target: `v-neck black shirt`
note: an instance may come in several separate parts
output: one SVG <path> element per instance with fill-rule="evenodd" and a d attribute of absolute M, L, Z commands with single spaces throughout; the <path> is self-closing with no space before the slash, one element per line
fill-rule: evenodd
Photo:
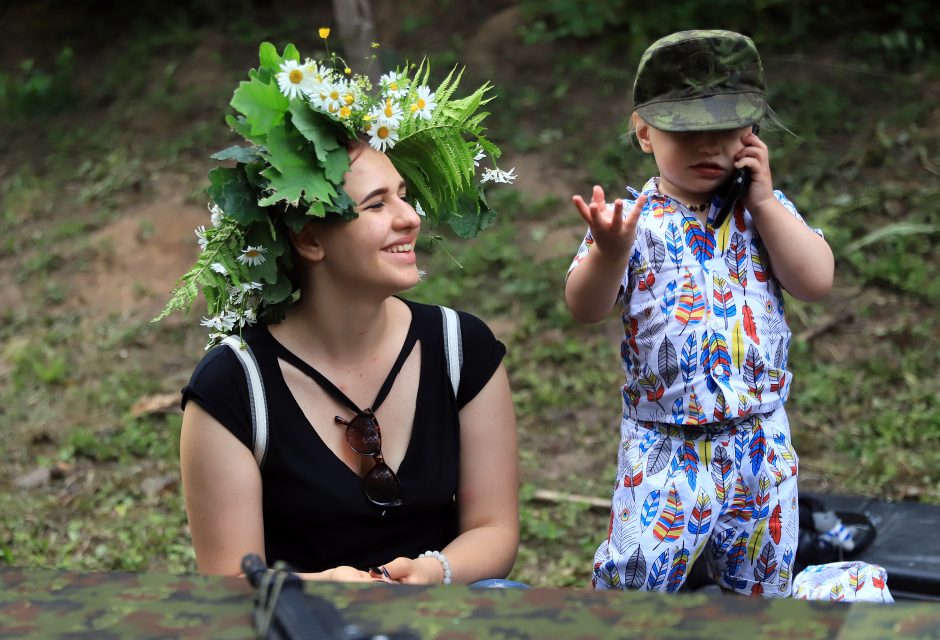
<path fill-rule="evenodd" d="M 404 300 L 413 313 L 406 343 L 415 338 L 421 344 L 421 370 L 411 439 L 397 473 L 402 486 L 403 506 L 383 509 L 372 504 L 363 494 L 362 479 L 326 446 L 309 422 L 284 381 L 277 355 L 286 350 L 263 325 L 246 329 L 242 335 L 257 359 L 265 388 L 269 417 L 269 439 L 267 455 L 261 469 L 266 560 L 269 564 L 282 559 L 299 571 L 319 571 L 344 564 L 363 569 L 385 563 L 399 556 L 414 557 L 426 550 L 444 548 L 458 533 L 458 514 L 455 499 L 459 481 L 459 409 L 472 400 L 487 383 L 505 355 L 505 348 L 479 318 L 459 311 L 464 358 L 456 401 L 446 371 L 440 308 Z M 249 448 L 253 445 L 248 390 L 244 370 L 231 349 L 220 345 L 204 356 L 183 391 L 183 406 L 192 398 Z"/>

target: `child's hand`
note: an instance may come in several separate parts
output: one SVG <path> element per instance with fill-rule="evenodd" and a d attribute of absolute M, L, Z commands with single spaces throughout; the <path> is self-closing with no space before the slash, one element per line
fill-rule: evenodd
<path fill-rule="evenodd" d="M 748 131 L 741 139 L 745 146 L 736 154 L 734 164 L 735 168 L 749 168 L 751 175 L 750 186 L 742 201 L 746 209 L 753 214 L 759 212 L 764 204 L 771 201 L 776 202 L 773 192 L 773 184 L 769 161 L 769 151 L 764 142 L 753 131 Z"/>
<path fill-rule="evenodd" d="M 623 202 L 619 199 L 615 200 L 612 210 L 607 207 L 603 190 L 600 186 L 594 186 L 590 204 L 588 204 L 578 195 L 573 196 L 572 200 L 582 218 L 588 225 L 595 242 L 595 250 L 610 256 L 619 255 L 629 251 L 634 242 L 638 220 L 647 198 L 645 194 L 639 196 L 629 214 L 624 219 L 623 212 Z"/>

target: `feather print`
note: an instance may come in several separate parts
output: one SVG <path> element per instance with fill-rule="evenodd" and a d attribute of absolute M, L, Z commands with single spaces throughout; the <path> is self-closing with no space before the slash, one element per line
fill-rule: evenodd
<path fill-rule="evenodd" d="M 734 211 L 734 217 L 735 225 L 736 229 L 740 232 L 744 232 L 746 230 L 746 226 L 744 218 L 744 207 L 742 203 L 738 201 L 735 206 Z"/>
<path fill-rule="evenodd" d="M 758 582 L 753 584 L 751 589 L 750 596 L 753 598 L 762 597 L 764 589 L 763 588 L 763 583 Z"/>
<path fill-rule="evenodd" d="M 684 246 L 681 234 L 675 223 L 671 222 L 667 225 L 666 238 L 666 249 L 669 257 L 677 269 L 681 266 L 684 249 Z"/>
<path fill-rule="evenodd" d="M 735 437 L 734 460 L 736 468 L 740 468 L 743 460 L 744 452 L 747 447 L 749 440 L 747 432 L 742 429 L 736 433 Z"/>
<path fill-rule="evenodd" d="M 664 338 L 660 346 L 658 354 L 658 364 L 660 376 L 666 387 L 671 387 L 673 383 L 679 375 L 679 366 L 678 359 L 675 347 L 668 338 Z"/>
<path fill-rule="evenodd" d="M 660 306 L 663 316 L 668 317 L 672 315 L 676 300 L 677 282 L 673 280 L 667 283 L 663 297 L 660 302 Z"/>
<path fill-rule="evenodd" d="M 717 273 L 713 273 L 713 302 L 712 311 L 718 317 L 723 319 L 725 329 L 728 329 L 728 319 L 735 316 L 737 311 L 734 301 L 732 292 L 726 280 Z"/>
<path fill-rule="evenodd" d="M 714 237 L 703 229 L 701 225 L 696 219 L 688 217 L 684 217 L 682 221 L 683 230 L 685 235 L 685 244 L 689 247 L 697 261 L 704 267 L 707 260 L 713 258 L 714 242 Z"/>
<path fill-rule="evenodd" d="M 625 554 L 626 550 L 632 546 L 633 540 L 637 535 L 634 529 L 628 525 L 633 516 L 635 500 L 618 500 L 615 506 L 612 510 L 612 514 L 615 513 L 621 524 L 616 530 L 617 536 L 610 543 L 620 555 Z M 608 535 L 610 540 L 611 534 Z"/>
<path fill-rule="evenodd" d="M 731 503 L 730 514 L 734 516 L 739 522 L 746 522 L 751 519 L 753 512 L 753 499 L 750 490 L 744 482 L 741 474 L 738 474 L 735 483 L 733 498 Z"/>
<path fill-rule="evenodd" d="M 653 491 L 648 495 L 643 504 L 641 510 L 641 526 L 644 531 L 654 520 L 658 513 L 661 491 L 657 489 Z"/>
<path fill-rule="evenodd" d="M 650 477 L 655 475 L 664 469 L 671 458 L 672 454 L 672 440 L 669 438 L 662 438 L 654 446 L 646 460 L 646 476 Z M 656 498 L 658 502 L 658 494 Z"/>
<path fill-rule="evenodd" d="M 711 552 L 713 556 L 719 557 L 724 556 L 737 531 L 735 527 L 730 527 L 710 538 Z"/>
<path fill-rule="evenodd" d="M 630 557 L 625 567 L 624 584 L 624 588 L 629 589 L 638 589 L 642 587 L 646 577 L 646 560 L 639 545 L 636 550 Z"/>
<path fill-rule="evenodd" d="M 651 449 L 660 439 L 656 431 L 651 429 L 648 429 L 638 446 L 638 451 L 641 456 Z"/>
<path fill-rule="evenodd" d="M 829 600 L 832 601 L 843 601 L 845 597 L 844 589 L 841 583 L 836 583 L 838 584 L 833 585 L 830 591 Z"/>
<path fill-rule="evenodd" d="M 742 565 L 745 559 L 748 540 L 749 535 L 747 531 L 743 531 L 728 551 L 727 560 L 726 575 L 732 576 L 736 576 Z"/>
<path fill-rule="evenodd" d="M 791 549 L 786 549 L 783 554 L 780 564 L 779 577 L 779 588 L 781 592 L 787 591 L 787 586 L 790 582 L 790 577 L 793 558 L 793 553 Z"/>
<path fill-rule="evenodd" d="M 629 385 L 624 385 L 622 389 L 624 402 L 630 406 L 637 408 L 642 393 L 635 387 L 634 382 Z"/>
<path fill-rule="evenodd" d="M 685 415 L 684 410 L 683 399 L 680 397 L 675 400 L 673 404 L 672 413 L 673 423 L 680 425 L 684 423 Z"/>
<path fill-rule="evenodd" d="M 762 466 L 766 453 L 767 445 L 761 421 L 758 418 L 754 420 L 754 428 L 750 440 L 749 455 L 752 473 L 756 476 Z"/>
<path fill-rule="evenodd" d="M 755 278 L 758 282 L 765 283 L 768 279 L 768 262 L 763 250 L 763 245 L 755 237 L 751 243 L 751 262 Z"/>
<path fill-rule="evenodd" d="M 733 366 L 740 372 L 744 361 L 744 341 L 741 320 L 736 320 L 731 333 L 731 353 Z"/>
<path fill-rule="evenodd" d="M 654 273 L 650 268 L 646 260 L 644 258 L 636 271 L 637 283 L 637 288 L 641 291 L 652 290 L 656 278 Z"/>
<path fill-rule="evenodd" d="M 694 491 L 696 487 L 700 460 L 695 448 L 695 442 L 691 440 L 685 440 L 680 447 L 680 451 L 682 458 L 682 470 L 686 477 L 690 488 Z"/>
<path fill-rule="evenodd" d="M 778 306 L 771 297 L 765 296 L 762 301 L 764 308 L 761 315 L 762 321 L 769 333 L 773 334 L 780 333 L 784 333 L 784 329 L 782 319 L 782 315 Z"/>
<path fill-rule="evenodd" d="M 666 502 L 662 511 L 653 528 L 653 535 L 661 542 L 673 542 L 678 539 L 684 529 L 685 523 L 685 519 L 683 507 L 675 485 L 674 483 L 670 489 Z"/>
<path fill-rule="evenodd" d="M 694 376 L 697 364 L 697 342 L 694 334 L 690 334 L 686 340 L 680 354 L 680 369 L 683 382 L 686 388 L 691 382 Z"/>
<path fill-rule="evenodd" d="M 709 225 L 708 227 L 713 233 L 718 232 L 715 236 L 716 248 L 716 252 L 719 254 L 724 254 L 728 247 L 730 235 L 731 235 L 730 224 L 726 223 L 723 223 L 720 228 L 716 229 Z"/>
<path fill-rule="evenodd" d="M 734 233 L 731 238 L 729 249 L 725 256 L 725 262 L 728 269 L 729 276 L 732 281 L 744 289 L 746 295 L 747 277 L 747 247 L 743 236 L 738 233 Z"/>
<path fill-rule="evenodd" d="M 770 486 L 770 480 L 766 473 L 761 472 L 758 481 L 758 489 L 754 497 L 755 502 L 753 511 L 755 519 L 767 519 L 770 514 L 770 494 L 769 490 Z"/>
<path fill-rule="evenodd" d="M 790 467 L 792 476 L 797 474 L 797 463 L 795 453 L 790 446 L 784 434 L 778 433 L 774 433 L 773 438 L 774 442 L 779 446 L 779 454 Z"/>
<path fill-rule="evenodd" d="M 636 380 L 646 393 L 647 400 L 651 402 L 655 402 L 661 409 L 665 410 L 664 406 L 658 401 L 663 397 L 665 389 L 655 374 L 648 367 L 644 367 L 644 374 Z"/>
<path fill-rule="evenodd" d="M 644 308 L 640 314 L 639 323 L 639 330 L 636 337 L 639 342 L 646 347 L 647 351 L 652 351 L 653 344 L 657 341 L 659 335 L 665 333 L 666 327 L 666 319 L 661 316 L 654 305 Z"/>
<path fill-rule="evenodd" d="M 675 315 L 677 321 L 683 326 L 683 332 L 686 326 L 700 323 L 704 319 L 705 302 L 701 293 L 689 269 L 687 267 L 684 271 L 682 290 L 681 289 Z"/>
<path fill-rule="evenodd" d="M 700 489 L 696 499 L 696 503 L 690 513 L 689 522 L 689 532 L 695 535 L 694 544 L 697 545 L 699 535 L 704 535 L 710 531 L 712 510 L 711 507 L 711 499 L 704 491 Z"/>
<path fill-rule="evenodd" d="M 713 416 L 715 422 L 721 422 L 725 420 L 727 416 L 728 408 L 726 400 L 723 391 L 719 389 L 716 394 Z"/>
<path fill-rule="evenodd" d="M 754 578 L 759 582 L 768 582 L 775 576 L 777 569 L 776 555 L 774 545 L 768 542 L 763 547 L 754 567 Z"/>
<path fill-rule="evenodd" d="M 725 448 L 720 446 L 716 446 L 710 470 L 713 481 L 715 485 L 715 494 L 716 500 L 720 503 L 724 503 L 731 482 L 732 466 L 732 462 Z"/>
<path fill-rule="evenodd" d="M 710 356 L 709 363 L 709 367 L 713 376 L 722 382 L 726 382 L 730 380 L 731 372 L 731 357 L 729 353 L 725 337 L 721 333 L 714 332 L 711 337 L 709 344 Z"/>
<path fill-rule="evenodd" d="M 690 555 L 690 551 L 683 546 L 681 549 L 674 557 L 668 578 L 667 588 L 667 592 L 674 593 L 679 589 L 684 581 Z"/>
<path fill-rule="evenodd" d="M 614 560 L 610 559 L 603 565 L 603 573 L 605 581 L 611 587 L 615 589 L 621 589 L 621 581 L 618 569 Z"/>
<path fill-rule="evenodd" d="M 781 539 L 782 529 L 782 518 L 781 505 L 778 503 L 773 509 L 769 523 L 769 529 L 771 537 L 775 544 L 779 544 Z"/>
<path fill-rule="evenodd" d="M 775 367 L 779 369 L 785 369 L 784 348 L 784 340 L 779 340 L 777 345 L 773 362 Z"/>
<path fill-rule="evenodd" d="M 635 488 L 641 484 L 643 479 L 643 460 L 639 459 L 632 465 L 632 469 L 624 475 L 623 482 L 623 487 L 625 488 L 629 487 L 631 490 L 631 496 L 635 497 Z"/>
<path fill-rule="evenodd" d="M 764 543 L 767 526 L 766 520 L 758 521 L 756 526 L 751 533 L 751 538 L 748 547 L 748 555 L 752 563 L 755 563 L 758 551 Z"/>
<path fill-rule="evenodd" d="M 666 253 L 666 249 L 662 241 L 647 228 L 645 234 L 646 243 L 649 251 L 649 257 L 652 268 L 657 273 L 660 271 L 665 261 Z"/>
<path fill-rule="evenodd" d="M 694 426 L 702 425 L 707 421 L 701 404 L 698 400 L 697 396 L 694 392 L 690 392 L 689 397 L 689 402 L 687 424 Z"/>
<path fill-rule="evenodd" d="M 630 325 L 629 329 L 626 333 L 626 338 L 628 343 L 635 354 L 639 354 L 640 350 L 636 341 L 636 337 L 639 331 L 639 324 L 636 318 L 631 317 L 629 321 Z"/>
<path fill-rule="evenodd" d="M 726 574 L 722 576 L 722 581 L 728 590 L 739 592 L 748 587 L 748 580 L 737 578 Z"/>
<path fill-rule="evenodd" d="M 755 347 L 751 344 L 748 348 L 743 373 L 743 378 L 748 388 L 749 394 L 760 402 L 764 388 L 765 368 L 764 361 Z"/>
<path fill-rule="evenodd" d="M 738 417 L 744 417 L 750 415 L 752 408 L 750 398 L 748 395 L 742 393 L 738 393 Z"/>
<path fill-rule="evenodd" d="M 850 585 L 856 594 L 859 592 L 866 582 L 864 573 L 861 572 L 858 565 L 853 564 L 850 569 L 849 575 L 850 579 Z"/>
<path fill-rule="evenodd" d="M 758 335 L 753 313 L 749 305 L 745 302 L 742 307 L 742 313 L 744 321 L 744 331 L 755 344 L 760 344 L 760 339 Z"/>
<path fill-rule="evenodd" d="M 706 439 L 698 440 L 697 446 L 698 454 L 701 465 L 707 471 L 712 455 L 712 442 Z"/>
<path fill-rule="evenodd" d="M 669 564 L 669 551 L 664 551 L 651 565 L 646 583 L 646 591 L 653 592 L 659 591 L 666 577 L 667 571 Z"/>
<path fill-rule="evenodd" d="M 771 392 L 781 392 L 785 388 L 787 376 L 784 370 L 775 368 L 771 368 L 768 372 L 769 387 Z"/>

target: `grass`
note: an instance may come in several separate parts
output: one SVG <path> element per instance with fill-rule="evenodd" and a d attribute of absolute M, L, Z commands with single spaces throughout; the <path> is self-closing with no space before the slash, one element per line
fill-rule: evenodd
<path fill-rule="evenodd" d="M 261 37 L 297 39 L 280 3 L 267 14 L 267 26 L 237 17 L 208 29 L 188 14 L 173 13 L 164 29 L 139 24 L 114 45 L 115 65 L 82 66 L 86 53 L 77 46 L 69 61 L 47 66 L 43 78 L 66 84 L 65 63 L 94 74 L 95 90 L 61 110 L 30 115 L 40 84 L 17 88 L 16 144 L 0 174 L 0 284 L 13 300 L 0 311 L 0 432 L 7 434 L 0 445 L 0 563 L 80 569 L 194 571 L 177 475 L 178 412 L 137 415 L 131 410 L 140 398 L 178 391 L 201 354 L 204 337 L 195 317 L 155 326 L 132 314 L 109 316 L 74 301 L 74 274 L 106 261 L 115 248 L 89 236 L 153 196 L 153 177 L 163 171 L 204 175 L 207 155 L 225 145 L 219 111 L 242 68 L 224 61 L 237 58 L 250 65 Z M 940 503 L 940 414 L 936 312 L 940 296 L 938 258 L 940 135 L 933 108 L 940 70 L 905 60 L 905 75 L 891 74 L 900 43 L 890 39 L 892 58 L 861 76 L 842 67 L 769 60 L 773 103 L 795 135 L 770 133 L 776 182 L 827 236 L 837 258 L 837 289 L 824 304 L 789 303 L 795 385 L 789 409 L 806 488 Z M 411 297 L 471 310 L 486 319 L 509 348 L 506 364 L 511 377 L 520 430 L 522 548 L 512 577 L 541 586 L 582 586 L 588 577 L 591 555 L 607 529 L 608 514 L 577 501 L 547 502 L 536 495 L 539 488 L 606 499 L 614 470 L 619 402 L 618 320 L 587 327 L 572 322 L 561 297 L 564 277 L 581 225 L 563 197 L 546 185 L 541 191 L 501 190 L 492 202 L 503 215 L 492 229 L 472 242 L 446 238 L 446 249 L 426 252 L 420 261 L 430 274 Z M 496 71 L 491 132 L 509 158 L 531 155 L 549 159 L 571 184 L 640 185 L 654 170 L 649 160 L 623 142 L 624 63 L 613 48 L 560 38 L 535 72 L 504 66 Z M 217 32 L 225 34 L 224 52 L 206 56 L 231 73 L 201 93 L 186 82 L 188 55 Z M 433 27 L 416 12 L 399 25 L 408 42 L 433 41 Z M 450 34 L 433 59 L 442 63 L 462 58 L 450 45 L 470 40 L 471 33 Z M 164 230 L 142 222 L 135 241 L 153 242 Z M 572 246 L 553 251 L 548 240 L 569 229 Z M 47 86 L 48 95 L 84 96 L 72 86 Z M 129 274 L 142 298 L 151 288 L 140 274 Z M 581 101 L 585 85 L 595 87 L 600 104 Z M 147 73 L 129 76 L 128 57 L 143 64 Z M 50 475 L 33 486 L 25 480 L 35 473 Z M 188 200 L 202 202 L 205 194 L 196 188 Z M 22 82 L 8 69 L 3 82 Z M 402 46 L 397 55 L 420 54 Z M 863 83 L 877 73 L 880 83 Z"/>

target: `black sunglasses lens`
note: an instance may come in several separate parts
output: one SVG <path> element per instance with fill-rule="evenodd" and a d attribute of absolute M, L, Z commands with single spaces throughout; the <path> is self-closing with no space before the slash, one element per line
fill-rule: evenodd
<path fill-rule="evenodd" d="M 383 506 L 400 506 L 402 502 L 400 495 L 400 483 L 393 471 L 384 461 L 378 461 L 371 471 L 364 478 L 364 490 L 367 498 L 376 505 Z"/>
<path fill-rule="evenodd" d="M 378 424 L 374 417 L 363 413 L 355 416 L 346 428 L 346 437 L 349 444 L 353 450 L 362 455 L 366 455 L 370 456 L 378 454 L 381 450 L 381 437 L 378 428 Z"/>

